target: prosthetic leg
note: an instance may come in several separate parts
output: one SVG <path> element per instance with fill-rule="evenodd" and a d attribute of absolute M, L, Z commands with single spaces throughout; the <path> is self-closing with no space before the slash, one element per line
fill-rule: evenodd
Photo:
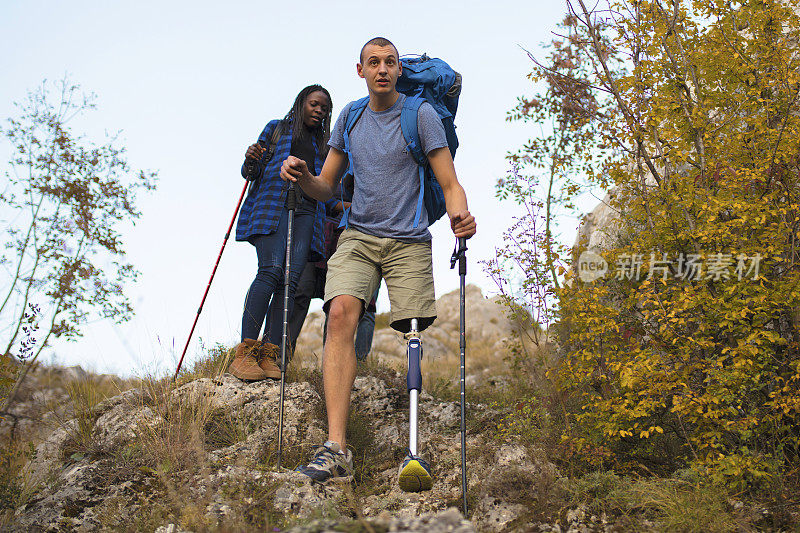
<path fill-rule="evenodd" d="M 429 490 L 432 486 L 432 479 L 429 464 L 418 456 L 418 399 L 422 384 L 421 366 L 422 350 L 422 345 L 419 335 L 417 319 L 411 319 L 411 327 L 409 332 L 406 336 L 408 340 L 407 351 L 408 364 L 407 385 L 410 400 L 409 413 L 409 446 L 408 453 L 400 469 L 398 479 L 400 488 L 407 492 L 418 492 L 424 490 Z"/>

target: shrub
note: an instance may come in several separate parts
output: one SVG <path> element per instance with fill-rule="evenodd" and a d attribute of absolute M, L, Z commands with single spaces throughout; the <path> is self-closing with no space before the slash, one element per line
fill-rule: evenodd
<path fill-rule="evenodd" d="M 707 479 L 737 488 L 767 486 L 797 457 L 800 441 L 800 334 L 797 317 L 800 306 L 800 202 L 796 194 L 800 180 L 800 53 L 800 23 L 797 0 L 729 3 L 695 0 L 679 2 L 610 0 L 591 10 L 578 0 L 545 64 L 536 60 L 532 79 L 546 81 L 545 89 L 533 98 L 523 98 L 510 118 L 548 122 L 543 134 L 511 157 L 516 166 L 508 178 L 499 182 L 498 195 L 518 199 L 529 212 L 511 228 L 501 259 L 513 258 L 526 276 L 521 292 L 531 297 L 548 338 L 557 340 L 562 359 L 548 377 L 581 405 L 567 414 L 567 422 L 578 431 L 563 436 L 576 450 L 606 448 L 617 468 L 661 467 L 668 471 L 689 463 Z M 554 242 L 554 215 L 574 208 L 585 184 L 616 188 L 607 201 L 615 222 L 606 228 L 598 252 L 612 272 L 593 282 L 578 275 L 579 264 Z M 497 262 L 493 272 L 507 289 L 509 277 Z"/>

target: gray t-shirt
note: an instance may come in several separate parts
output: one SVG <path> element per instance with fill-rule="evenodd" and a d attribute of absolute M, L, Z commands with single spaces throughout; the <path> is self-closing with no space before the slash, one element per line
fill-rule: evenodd
<path fill-rule="evenodd" d="M 406 148 L 400 125 L 400 116 L 405 96 L 401 94 L 396 103 L 388 109 L 380 112 L 371 111 L 368 104 L 350 134 L 350 144 L 355 176 L 353 199 L 347 225 L 367 234 L 414 242 L 429 241 L 432 237 L 427 228 L 429 222 L 423 205 L 418 228 L 413 227 L 420 190 L 418 166 Z M 418 115 L 418 128 L 422 149 L 426 154 L 435 149 L 448 146 L 441 120 L 431 105 L 426 102 L 420 107 Z M 353 103 L 345 106 L 332 130 L 329 145 L 341 151 L 345 151 L 343 134 L 347 115 Z"/>

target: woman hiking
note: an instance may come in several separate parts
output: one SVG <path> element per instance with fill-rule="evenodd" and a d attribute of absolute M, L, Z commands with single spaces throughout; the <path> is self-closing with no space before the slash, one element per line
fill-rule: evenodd
<path fill-rule="evenodd" d="M 241 341 L 235 348 L 235 354 L 229 370 L 237 378 L 247 381 L 257 381 L 267 378 L 280 379 L 280 369 L 277 364 L 282 336 L 283 321 L 273 319 L 267 321 L 262 342 L 257 341 L 272 298 L 282 295 L 283 276 L 287 242 L 288 210 L 286 206 L 287 186 L 279 177 L 282 161 L 290 155 L 303 159 L 309 167 L 320 171 L 327 154 L 332 104 L 329 92 L 320 85 L 309 85 L 298 94 L 292 107 L 283 119 L 270 121 L 259 135 L 258 142 L 248 147 L 242 170 L 242 176 L 253 182 L 239 214 L 236 235 L 236 241 L 247 241 L 255 247 L 258 263 L 257 273 L 246 295 L 242 320 Z M 324 204 L 309 197 L 297 186 L 297 202 L 294 217 L 289 286 L 289 310 L 293 307 L 295 288 L 309 256 L 314 260 L 323 256 L 322 230 L 325 213 Z"/>

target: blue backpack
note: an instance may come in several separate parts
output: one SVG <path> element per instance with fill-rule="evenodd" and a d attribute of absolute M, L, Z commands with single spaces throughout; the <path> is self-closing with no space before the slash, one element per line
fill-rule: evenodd
<path fill-rule="evenodd" d="M 420 106 L 427 101 L 437 112 L 442 121 L 451 154 L 454 158 L 458 143 L 454 123 L 461 87 L 461 75 L 454 71 L 447 63 L 437 58 L 430 58 L 424 54 L 420 56 L 401 59 L 402 73 L 397 82 L 396 89 L 407 96 L 401 111 L 401 130 L 410 153 L 419 166 L 420 192 L 413 227 L 417 228 L 420 221 L 423 205 L 427 212 L 429 225 L 432 224 L 446 213 L 444 193 L 428 163 L 427 158 L 422 149 L 419 136 L 417 119 Z M 349 134 L 362 114 L 369 101 L 369 97 L 364 97 L 352 105 L 346 118 L 344 136 L 345 149 L 350 159 L 350 167 L 347 173 L 353 173 Z M 346 225 L 346 214 L 342 221 L 342 225 Z"/>

